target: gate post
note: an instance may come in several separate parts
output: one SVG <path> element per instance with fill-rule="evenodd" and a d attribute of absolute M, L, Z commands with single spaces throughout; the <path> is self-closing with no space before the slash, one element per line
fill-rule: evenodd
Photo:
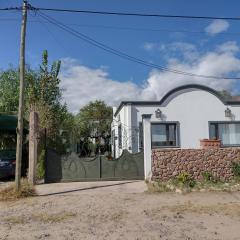
<path fill-rule="evenodd" d="M 144 158 L 144 172 L 145 180 L 151 180 L 152 174 L 152 168 L 151 170 L 152 163 L 151 154 L 152 156 L 151 141 L 151 115 L 153 114 L 144 114 L 142 115 L 143 127 L 143 140 Z"/>
<path fill-rule="evenodd" d="M 33 111 L 30 112 L 29 127 L 29 163 L 28 178 L 28 182 L 33 185 L 35 184 L 36 180 L 36 168 L 38 152 L 37 145 L 38 147 L 38 143 L 39 125 L 39 120 L 38 113 Z"/>

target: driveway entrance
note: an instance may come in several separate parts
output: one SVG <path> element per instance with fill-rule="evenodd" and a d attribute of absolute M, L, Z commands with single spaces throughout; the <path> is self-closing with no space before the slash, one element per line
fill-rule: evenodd
<path fill-rule="evenodd" d="M 91 158 L 80 158 L 77 154 L 73 152 L 67 155 L 61 155 L 52 150 L 48 149 L 47 154 L 45 169 L 45 183 L 68 181 L 88 181 L 111 180 L 140 180 L 144 179 L 144 158 L 142 152 L 136 154 L 132 154 L 125 150 L 119 158 L 115 159 L 110 156 L 109 157 L 101 155 Z"/>

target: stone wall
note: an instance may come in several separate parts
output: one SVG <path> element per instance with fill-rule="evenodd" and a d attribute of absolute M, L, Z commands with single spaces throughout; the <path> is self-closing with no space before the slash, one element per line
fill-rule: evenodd
<path fill-rule="evenodd" d="M 156 149 L 152 150 L 152 180 L 161 180 L 166 181 L 175 177 L 182 172 L 186 172 L 192 175 L 195 180 L 200 180 L 202 177 L 202 172 L 206 171 L 210 172 L 215 176 L 222 180 L 229 180 L 233 177 L 232 168 L 232 162 L 235 161 L 240 160 L 240 148 L 222 148 L 216 149 L 211 149 Z"/>

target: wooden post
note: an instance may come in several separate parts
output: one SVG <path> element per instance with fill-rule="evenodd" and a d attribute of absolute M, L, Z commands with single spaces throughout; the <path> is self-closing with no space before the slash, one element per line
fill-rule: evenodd
<path fill-rule="evenodd" d="M 22 152 L 23 132 L 23 123 L 24 103 L 24 88 L 25 68 L 25 38 L 26 32 L 27 12 L 27 1 L 23 1 L 22 21 L 21 32 L 20 54 L 20 81 L 19 102 L 18 115 L 17 136 L 16 157 L 15 183 L 16 185 L 16 190 L 19 191 L 20 189 L 21 172 Z"/>
<path fill-rule="evenodd" d="M 28 179 L 29 183 L 33 185 L 36 183 L 36 169 L 38 153 L 38 145 L 39 127 L 39 118 L 37 112 L 32 111 L 30 112 L 29 127 L 29 162 Z"/>

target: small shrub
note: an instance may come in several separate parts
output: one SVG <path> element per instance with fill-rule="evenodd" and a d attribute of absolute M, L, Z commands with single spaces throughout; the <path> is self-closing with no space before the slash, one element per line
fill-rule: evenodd
<path fill-rule="evenodd" d="M 208 182 L 212 182 L 214 178 L 212 173 L 207 171 L 203 172 L 201 174 L 203 178 L 204 181 Z"/>
<path fill-rule="evenodd" d="M 188 187 L 193 188 L 195 186 L 196 182 L 192 179 L 191 175 L 185 172 L 183 172 L 179 174 L 176 178 L 177 182 L 181 185 L 180 186 L 184 187 Z"/>
<path fill-rule="evenodd" d="M 185 172 L 180 173 L 177 177 L 177 181 L 178 179 L 179 183 L 186 184 L 190 179 L 190 175 L 187 173 Z"/>
<path fill-rule="evenodd" d="M 240 178 L 240 162 L 233 162 L 232 165 L 232 171 L 235 177 Z"/>
<path fill-rule="evenodd" d="M 17 191 L 15 187 L 15 183 L 11 183 L 9 186 L 1 188 L 0 191 L 0 201 L 9 201 L 16 200 L 22 198 L 30 197 L 35 195 L 35 190 L 33 186 L 28 183 L 27 179 L 22 179 L 21 182 L 21 187 L 20 191 Z"/>
<path fill-rule="evenodd" d="M 205 171 L 201 173 L 202 177 L 203 177 L 203 181 L 206 183 L 213 183 L 215 184 L 221 182 L 221 181 L 210 172 L 209 171 Z"/>

